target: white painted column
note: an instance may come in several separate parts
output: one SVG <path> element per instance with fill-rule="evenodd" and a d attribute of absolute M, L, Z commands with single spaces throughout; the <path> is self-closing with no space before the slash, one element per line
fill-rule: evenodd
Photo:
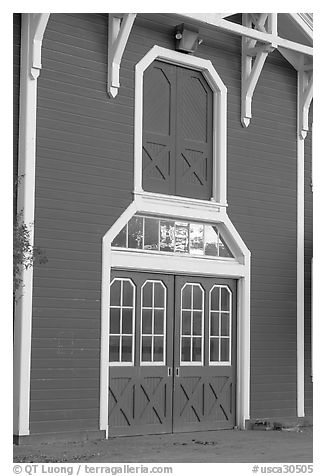
<path fill-rule="evenodd" d="M 22 213 L 22 221 L 30 228 L 30 243 L 34 244 L 34 232 L 33 228 L 35 199 L 35 160 L 36 126 L 37 80 L 41 67 L 40 56 L 42 40 L 49 14 L 22 14 L 21 41 L 20 92 L 19 135 L 18 164 L 18 175 L 22 182 L 18 185 L 17 204 L 17 211 Z M 15 310 L 14 344 L 13 383 L 13 416 L 14 434 L 20 436 L 29 434 L 30 384 L 31 350 L 32 310 L 33 268 L 22 269 L 22 275 L 23 287 L 19 290 Z"/>
<path fill-rule="evenodd" d="M 297 105 L 298 109 L 297 116 L 297 121 L 298 125 L 297 130 L 297 417 L 305 417 L 304 402 L 304 290 L 304 201 L 304 138 L 302 138 L 300 123 L 300 116 L 301 96 L 303 89 L 304 73 L 298 70 L 297 77 Z"/>

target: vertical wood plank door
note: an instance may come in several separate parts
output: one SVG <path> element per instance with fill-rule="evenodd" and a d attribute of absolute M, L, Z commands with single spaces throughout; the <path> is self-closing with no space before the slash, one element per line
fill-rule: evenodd
<path fill-rule="evenodd" d="M 152 434 L 232 428 L 235 424 L 236 340 L 236 295 L 235 282 L 231 280 L 211 278 L 178 276 L 138 272 L 114 271 L 112 277 L 110 292 L 109 335 L 109 436 Z"/>
<path fill-rule="evenodd" d="M 174 365 L 173 416 L 173 432 L 234 428 L 235 423 L 236 346 L 236 321 L 235 317 L 236 301 L 236 295 L 235 282 L 231 280 L 222 280 L 214 278 L 176 277 L 175 282 L 175 320 Z"/>
<path fill-rule="evenodd" d="M 109 435 L 114 436 L 167 433 L 172 432 L 172 376 L 173 354 L 172 350 L 173 322 L 173 307 L 174 281 L 172 276 L 142 273 L 115 272 L 111 286 L 109 332 L 110 357 L 109 380 Z"/>
<path fill-rule="evenodd" d="M 212 197 L 213 149 L 212 133 L 213 129 L 213 92 L 201 72 L 155 60 L 144 73 L 143 136 L 143 189 L 147 191 L 207 200 Z"/>

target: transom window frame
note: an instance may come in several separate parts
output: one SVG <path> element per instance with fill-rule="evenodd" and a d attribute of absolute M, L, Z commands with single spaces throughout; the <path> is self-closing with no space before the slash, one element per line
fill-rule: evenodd
<path fill-rule="evenodd" d="M 159 198 L 166 195 L 150 192 L 144 192 L 142 185 L 142 157 L 143 123 L 143 79 L 144 73 L 148 67 L 153 61 L 158 60 L 198 71 L 202 73 L 213 93 L 213 170 L 212 193 L 211 201 L 223 206 L 227 206 L 226 199 L 226 121 L 227 107 L 226 103 L 227 89 L 213 66 L 211 61 L 170 50 L 155 45 L 136 66 L 135 71 L 135 105 L 134 138 L 134 194 Z M 172 201 L 180 201 L 201 202 L 206 205 L 211 202 L 205 200 L 193 199 L 172 195 L 167 195 Z"/>

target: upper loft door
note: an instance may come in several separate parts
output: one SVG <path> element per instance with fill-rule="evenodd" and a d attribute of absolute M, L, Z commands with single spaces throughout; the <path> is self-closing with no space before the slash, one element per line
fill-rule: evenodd
<path fill-rule="evenodd" d="M 143 134 L 143 190 L 148 191 L 199 199 L 208 200 L 212 197 L 213 154 L 212 134 L 213 130 L 213 93 L 201 72 L 158 61 L 154 61 L 146 71 L 144 77 Z"/>

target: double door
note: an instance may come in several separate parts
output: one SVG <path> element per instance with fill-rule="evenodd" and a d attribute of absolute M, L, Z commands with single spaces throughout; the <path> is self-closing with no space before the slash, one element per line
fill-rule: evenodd
<path fill-rule="evenodd" d="M 110 291 L 109 340 L 109 436 L 164 433 L 231 428 L 235 425 L 236 337 L 236 307 L 235 282 L 231 280 L 203 277 L 176 276 L 122 271 L 113 272 Z"/>

